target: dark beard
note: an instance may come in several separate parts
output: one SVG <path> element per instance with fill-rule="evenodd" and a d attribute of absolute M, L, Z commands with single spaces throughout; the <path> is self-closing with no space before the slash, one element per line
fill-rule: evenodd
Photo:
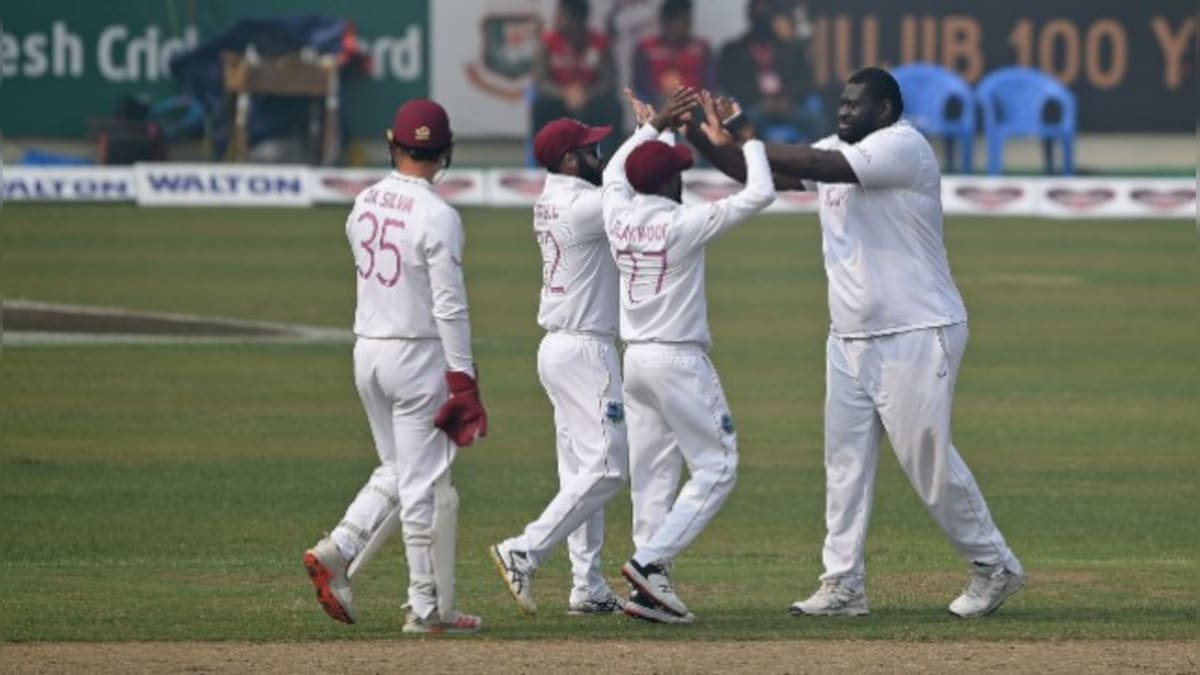
<path fill-rule="evenodd" d="M 839 139 L 845 143 L 854 144 L 862 140 L 875 130 L 864 125 L 859 126 L 851 126 L 844 134 L 840 129 L 837 134 Z"/>
<path fill-rule="evenodd" d="M 595 166 L 588 164 L 580 165 L 579 178 L 595 186 L 600 186 L 602 182 L 602 167 Z"/>

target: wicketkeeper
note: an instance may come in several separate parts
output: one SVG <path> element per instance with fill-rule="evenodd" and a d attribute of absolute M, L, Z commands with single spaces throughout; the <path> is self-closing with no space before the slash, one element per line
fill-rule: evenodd
<path fill-rule="evenodd" d="M 345 226 L 357 270 L 357 304 L 354 327 L 357 338 L 354 350 L 355 383 L 365 409 L 380 462 L 333 532 L 305 553 L 304 561 L 322 608 L 335 619 L 351 625 L 355 620 L 350 578 L 398 526 L 402 530 L 409 572 L 406 633 L 477 632 L 482 618 L 455 609 L 454 575 L 458 496 L 451 482 L 451 466 L 460 448 L 487 434 L 487 416 L 480 399 L 471 347 L 467 300 L 462 271 L 463 226 L 459 214 L 436 193 L 431 182 L 450 164 L 452 135 L 446 110 L 431 100 L 410 100 L 397 110 L 388 138 L 394 171 L 358 195 Z"/>

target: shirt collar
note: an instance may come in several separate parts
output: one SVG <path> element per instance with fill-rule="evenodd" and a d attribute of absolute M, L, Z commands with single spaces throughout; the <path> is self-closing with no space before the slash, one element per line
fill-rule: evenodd
<path fill-rule="evenodd" d="M 646 208 L 651 208 L 657 210 L 666 210 L 681 207 L 680 203 L 666 197 L 658 195 L 648 195 L 639 193 L 634 196 L 635 207 Z"/>
<path fill-rule="evenodd" d="M 591 189 L 592 190 L 599 189 L 595 185 L 579 177 L 563 174 L 547 172 L 544 185 L 546 188 L 567 189 L 578 191 Z"/>
<path fill-rule="evenodd" d="M 420 185 L 431 189 L 432 185 L 427 179 L 400 173 L 394 169 L 389 173 L 389 178 L 395 179 Z"/>

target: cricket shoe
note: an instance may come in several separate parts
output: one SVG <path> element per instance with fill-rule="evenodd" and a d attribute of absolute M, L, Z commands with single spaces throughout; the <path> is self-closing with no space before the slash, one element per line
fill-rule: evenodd
<path fill-rule="evenodd" d="M 326 536 L 304 554 L 304 565 L 315 588 L 317 599 L 323 610 L 334 619 L 347 624 L 355 624 L 355 614 L 352 591 L 347 573 L 348 563 L 342 556 L 337 546 L 330 537 Z"/>
<path fill-rule="evenodd" d="M 682 616 L 674 614 L 634 587 L 629 599 L 622 604 L 621 609 L 626 615 L 645 622 L 669 624 L 689 624 L 695 622 L 695 615 L 689 612 Z"/>
<path fill-rule="evenodd" d="M 411 634 L 448 635 L 477 633 L 481 630 L 483 623 L 480 616 L 465 613 L 453 610 L 447 618 L 443 619 L 436 608 L 427 618 L 422 618 L 412 611 L 409 606 L 405 604 L 406 620 L 402 628 L 403 633 Z"/>
<path fill-rule="evenodd" d="M 590 616 L 611 615 L 622 611 L 624 602 L 611 591 L 605 596 L 569 603 L 567 614 L 571 616 Z"/>
<path fill-rule="evenodd" d="M 678 617 L 684 617 L 689 614 L 689 610 L 674 590 L 667 567 L 660 563 L 652 563 L 644 566 L 638 564 L 632 557 L 622 568 L 622 574 L 639 593 L 639 597 L 643 596 L 662 608 Z"/>
<path fill-rule="evenodd" d="M 514 550 L 505 542 L 489 547 L 489 553 L 499 573 L 522 611 L 531 616 L 536 614 L 537 608 L 532 588 L 532 580 L 536 569 L 528 557 L 528 552 Z"/>
<path fill-rule="evenodd" d="M 963 592 L 948 607 L 949 613 L 964 618 L 976 618 L 988 615 L 995 611 L 1004 603 L 1006 599 L 1021 589 L 1025 581 L 1025 577 L 1022 571 L 1013 572 L 1005 568 L 1003 564 L 991 565 L 982 565 L 975 563 L 970 578 Z"/>
<path fill-rule="evenodd" d="M 836 580 L 824 580 L 817 591 L 807 599 L 793 603 L 789 608 L 789 613 L 795 616 L 809 615 L 816 616 L 861 616 L 869 614 L 867 600 L 864 592 L 852 589 L 840 583 Z"/>

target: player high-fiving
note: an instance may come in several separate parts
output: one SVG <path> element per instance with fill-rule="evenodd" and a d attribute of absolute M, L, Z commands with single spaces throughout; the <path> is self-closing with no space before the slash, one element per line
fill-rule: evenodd
<path fill-rule="evenodd" d="M 682 122 L 701 98 L 697 92 L 679 89 L 658 113 L 632 99 L 635 115 L 645 123 L 617 150 L 604 172 L 603 209 L 607 236 L 620 273 L 621 337 L 626 342 L 624 391 L 629 439 L 635 554 L 621 569 L 634 590 L 623 611 L 633 617 L 660 623 L 687 623 L 695 618 L 673 588 L 670 576 L 671 563 L 695 540 L 729 495 L 737 477 L 737 446 L 733 420 L 716 372 L 706 353 L 711 345 L 705 294 L 705 247 L 710 240 L 768 206 L 775 195 L 762 143 L 754 139 L 752 127 L 744 127 L 734 136 L 712 128 L 714 142 L 739 147 L 750 173 L 744 190 L 714 203 L 682 206 L 682 172 L 693 164 L 687 147 L 672 145 L 668 128 Z M 675 497 L 683 465 L 691 475 Z M 713 109 L 713 100 L 704 98 L 705 108 Z"/>

